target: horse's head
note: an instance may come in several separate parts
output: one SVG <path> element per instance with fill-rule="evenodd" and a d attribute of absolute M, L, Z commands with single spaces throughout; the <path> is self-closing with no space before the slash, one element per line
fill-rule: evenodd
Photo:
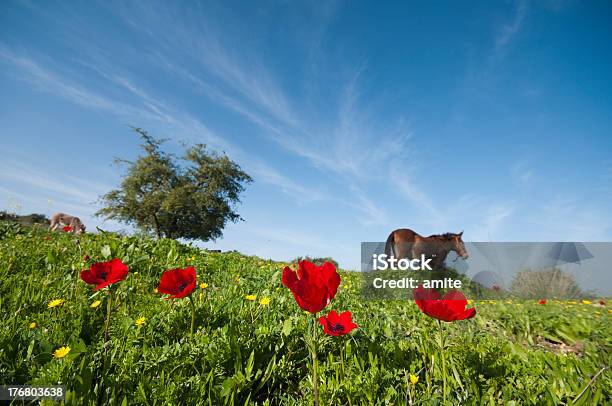
<path fill-rule="evenodd" d="M 85 225 L 81 223 L 79 227 L 75 230 L 75 232 L 77 235 L 81 235 L 81 234 L 85 233 L 86 229 L 86 227 Z"/>
<path fill-rule="evenodd" d="M 455 251 L 459 257 L 463 257 L 461 258 L 466 259 L 470 256 L 469 255 L 466 249 L 463 241 L 462 238 L 463 231 L 457 234 L 452 234 L 448 237 L 451 241 L 452 245 L 451 250 Z"/>

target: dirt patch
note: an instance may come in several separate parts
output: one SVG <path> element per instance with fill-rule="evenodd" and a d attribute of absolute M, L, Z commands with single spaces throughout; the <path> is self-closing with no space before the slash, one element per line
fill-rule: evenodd
<path fill-rule="evenodd" d="M 573 345 L 569 345 L 562 342 L 558 342 L 550 340 L 544 337 L 538 336 L 536 342 L 536 346 L 556 353 L 565 355 L 571 353 L 579 356 L 582 354 L 584 345 L 581 341 L 576 341 Z"/>

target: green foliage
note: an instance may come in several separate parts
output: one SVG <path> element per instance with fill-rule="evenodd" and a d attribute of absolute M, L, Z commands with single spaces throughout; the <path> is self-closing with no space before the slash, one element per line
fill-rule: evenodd
<path fill-rule="evenodd" d="M 319 266 L 327 262 L 334 264 L 334 266 L 338 267 L 339 265 L 337 261 L 330 257 L 318 257 L 302 256 L 298 256 L 300 257 L 296 257 L 293 261 L 290 262 L 297 264 L 300 261 L 305 260 Z"/>
<path fill-rule="evenodd" d="M 298 308 L 290 292 L 280 284 L 284 264 L 234 253 L 211 253 L 167 239 L 101 234 L 71 235 L 0 224 L 0 372 L 0 384 L 68 385 L 68 405 L 119 404 L 225 404 L 308 404 L 312 398 L 312 386 L 305 338 L 312 317 Z M 479 310 L 475 319 L 443 325 L 446 370 L 441 367 L 441 352 L 437 342 L 439 326 L 408 300 L 365 300 L 361 295 L 362 274 L 340 271 L 343 283 L 328 310 L 351 311 L 359 328 L 348 337 L 322 337 L 318 345 L 321 404 L 406 404 L 409 398 L 416 404 L 442 404 L 444 377 L 448 387 L 448 404 L 535 405 L 569 404 L 587 387 L 578 405 L 606 404 L 611 398 L 612 376 L 608 369 L 589 386 L 589 379 L 609 363 L 612 346 L 612 317 L 606 308 L 587 304 L 552 301 L 543 306 L 534 302 L 480 301 L 472 304 Z M 96 293 L 78 277 L 86 254 L 96 261 L 118 256 L 129 266 L 130 275 L 116 286 L 116 304 L 110 326 L 109 364 L 104 370 L 103 329 L 107 296 L 105 289 Z M 190 300 L 165 300 L 153 292 L 164 269 L 194 265 L 197 270 L 198 287 L 194 295 L 197 332 L 190 338 Z M 68 345 L 71 352 L 63 359 L 52 358 L 55 349 Z M 51 299 L 65 299 L 63 306 L 48 309 Z M 420 378 L 416 386 L 407 379 L 410 373 Z M 146 323 L 139 328 L 134 321 L 145 316 Z M 266 307 L 258 301 L 267 296 L 272 300 Z M 96 299 L 103 302 L 97 309 L 89 307 Z M 244 295 L 258 295 L 255 301 L 246 300 Z"/>
<path fill-rule="evenodd" d="M 128 165 L 127 171 L 120 188 L 109 192 L 102 197 L 102 201 L 105 206 L 96 215 L 133 225 L 146 233 L 155 233 L 158 237 L 207 240 L 219 238 L 227 221 L 237 221 L 241 218 L 232 207 L 239 202 L 239 195 L 244 189 L 243 184 L 253 181 L 240 167 L 225 155 L 220 155 L 207 151 L 203 144 L 197 144 L 187 149 L 182 160 L 183 165 L 171 154 L 163 152 L 160 147 L 164 141 L 153 138 L 140 128 L 134 129 L 143 140 L 142 147 L 145 153 L 134 162 L 118 160 Z"/>

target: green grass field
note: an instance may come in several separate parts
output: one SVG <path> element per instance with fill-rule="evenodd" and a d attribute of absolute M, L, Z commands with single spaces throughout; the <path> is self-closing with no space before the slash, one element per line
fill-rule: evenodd
<path fill-rule="evenodd" d="M 0 384 L 67 385 L 66 404 L 306 404 L 312 401 L 311 371 L 304 337 L 313 317 L 298 308 L 290 292 L 280 283 L 284 264 L 234 253 L 209 253 L 174 241 L 91 233 L 79 238 L 0 222 Z M 444 325 L 446 369 L 441 366 L 438 322 L 424 315 L 412 301 L 365 301 L 360 295 L 360 274 L 341 271 L 342 282 L 336 297 L 326 310 L 351 311 L 359 328 L 348 337 L 319 337 L 319 390 L 322 404 L 443 404 L 443 381 L 447 381 L 448 404 L 532 405 L 570 404 L 585 390 L 576 404 L 588 405 L 609 403 L 612 389 L 612 374 L 608 369 L 591 382 L 591 378 L 611 362 L 612 306 L 549 300 L 546 305 L 517 300 L 473 301 L 478 313 L 474 319 Z M 78 277 L 86 254 L 96 261 L 118 257 L 129 266 L 129 277 L 116 285 L 117 298 L 110 323 L 111 346 L 104 366 L 103 336 L 107 296 L 105 290 L 96 293 Z M 164 269 L 195 265 L 199 282 L 193 295 L 196 306 L 196 332 L 190 337 L 191 312 L 188 299 L 166 300 L 154 292 Z M 64 345 L 72 348 L 64 358 L 55 358 L 53 352 Z M 64 300 L 62 305 L 48 308 L 54 299 Z M 407 379 L 411 374 L 418 377 L 416 384 Z M 271 301 L 266 306 L 259 303 L 264 297 Z M 256 295 L 256 300 L 247 300 L 246 295 Z M 90 306 L 100 299 L 99 307 Z"/>

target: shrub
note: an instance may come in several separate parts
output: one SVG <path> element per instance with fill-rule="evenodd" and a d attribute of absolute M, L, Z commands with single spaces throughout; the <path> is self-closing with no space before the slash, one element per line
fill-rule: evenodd
<path fill-rule="evenodd" d="M 49 224 L 50 220 L 43 214 L 34 213 L 27 215 L 22 216 L 14 213 L 10 213 L 6 211 L 0 211 L 0 221 L 4 221 L 15 222 L 25 225 L 44 224 Z"/>
<path fill-rule="evenodd" d="M 513 280 L 511 288 L 512 293 L 520 297 L 533 299 L 552 298 L 576 298 L 584 295 L 580 287 L 575 279 L 572 275 L 557 268 L 554 268 L 546 270 L 540 271 L 527 270 L 519 272 Z"/>

